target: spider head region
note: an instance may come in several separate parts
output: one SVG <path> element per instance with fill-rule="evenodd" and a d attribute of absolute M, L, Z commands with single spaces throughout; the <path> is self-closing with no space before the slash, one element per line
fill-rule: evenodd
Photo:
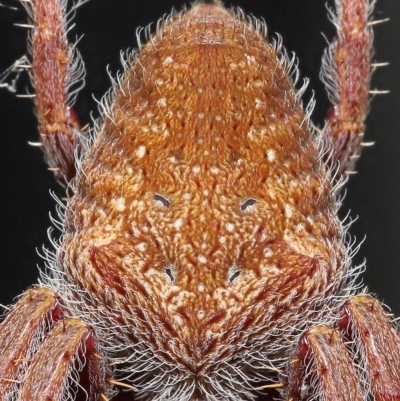
<path fill-rule="evenodd" d="M 320 160 L 319 146 L 307 123 L 307 119 L 279 50 L 268 43 L 258 30 L 220 7 L 199 5 L 163 27 L 141 51 L 137 59 L 127 67 L 98 135 L 82 164 L 75 195 L 68 203 L 67 228 L 59 259 L 68 288 L 76 288 L 76 300 L 69 292 L 64 302 L 100 331 L 105 320 L 116 330 L 113 338 L 103 335 L 104 347 L 136 378 L 133 383 L 144 394 L 158 400 L 182 393 L 180 400 L 190 400 L 191 394 L 216 400 L 229 393 L 250 399 L 258 376 L 273 377 L 264 367 L 272 360 L 283 363 L 302 321 L 318 320 L 326 311 L 321 305 L 340 287 L 346 258 L 330 182 Z M 162 371 L 173 371 L 170 388 L 158 388 Z M 143 374 L 141 360 L 149 361 Z M 93 309 L 102 320 L 93 318 Z M 292 312 L 302 310 L 301 316 Z"/>

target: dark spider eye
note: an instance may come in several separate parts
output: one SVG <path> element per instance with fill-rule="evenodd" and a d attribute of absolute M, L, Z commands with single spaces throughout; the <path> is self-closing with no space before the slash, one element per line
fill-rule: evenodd
<path fill-rule="evenodd" d="M 240 205 L 240 210 L 241 212 L 245 212 L 246 210 L 250 210 L 256 203 L 257 205 L 257 200 L 253 198 L 247 198 L 249 199 L 245 199 Z"/>
<path fill-rule="evenodd" d="M 158 205 L 162 205 L 167 208 L 169 208 L 171 203 L 165 196 L 158 194 L 154 194 L 152 198 Z"/>
<path fill-rule="evenodd" d="M 230 275 L 229 280 L 228 278 L 229 283 L 233 283 L 241 274 L 243 272 L 239 269 L 235 268 L 233 271 L 233 269 L 231 270 L 232 274 Z"/>
<path fill-rule="evenodd" d="M 172 267 L 167 267 L 166 269 L 165 267 L 165 272 L 168 277 L 172 283 L 173 282 L 175 281 L 175 277 L 171 268 Z"/>

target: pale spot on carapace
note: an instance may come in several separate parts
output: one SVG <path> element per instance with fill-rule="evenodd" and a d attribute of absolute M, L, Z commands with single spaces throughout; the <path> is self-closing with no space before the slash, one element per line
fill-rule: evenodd
<path fill-rule="evenodd" d="M 255 105 L 256 109 L 263 109 L 265 107 L 265 103 L 260 100 L 261 99 L 256 98 L 255 101 Z"/>
<path fill-rule="evenodd" d="M 115 199 L 112 201 L 114 205 L 116 211 L 121 212 L 125 211 L 126 207 L 126 203 L 125 198 L 120 197 L 120 198 Z"/>
<path fill-rule="evenodd" d="M 178 228 L 182 227 L 183 223 L 183 220 L 182 219 L 178 219 L 174 221 L 173 225 L 176 229 L 180 229 Z"/>
<path fill-rule="evenodd" d="M 263 255 L 266 259 L 271 257 L 275 254 L 274 253 L 269 247 L 263 249 Z"/>
<path fill-rule="evenodd" d="M 155 133 L 158 133 L 161 129 L 160 125 L 156 124 L 152 124 L 151 127 L 151 131 Z"/>
<path fill-rule="evenodd" d="M 226 223 L 226 226 L 225 226 L 228 232 L 233 232 L 235 229 L 235 225 L 231 223 Z"/>
<path fill-rule="evenodd" d="M 207 263 L 207 258 L 203 255 L 199 255 L 198 257 L 198 261 L 203 264 Z"/>
<path fill-rule="evenodd" d="M 257 64 L 256 61 L 255 57 L 253 56 L 248 55 L 250 54 L 245 54 L 246 59 L 249 64 Z"/>
<path fill-rule="evenodd" d="M 148 244 L 144 242 L 143 242 L 136 245 L 136 249 L 141 252 L 145 252 L 148 248 Z"/>
<path fill-rule="evenodd" d="M 173 59 L 171 56 L 168 56 L 164 59 L 163 64 L 164 66 L 169 64 L 173 63 L 174 60 Z"/>
<path fill-rule="evenodd" d="M 198 165 L 196 165 L 192 167 L 192 171 L 194 174 L 198 174 L 201 170 L 201 167 Z"/>
<path fill-rule="evenodd" d="M 142 145 L 137 148 L 135 152 L 135 156 L 139 159 L 143 158 L 146 154 L 146 147 Z"/>
<path fill-rule="evenodd" d="M 280 269 L 274 265 L 268 265 L 265 269 L 267 276 L 274 277 L 280 275 L 281 273 Z"/>
<path fill-rule="evenodd" d="M 273 162 L 275 160 L 276 154 L 275 150 L 271 149 L 269 149 L 266 153 L 267 159 L 269 162 Z"/>
<path fill-rule="evenodd" d="M 166 99 L 164 98 L 160 98 L 162 99 L 159 99 L 157 103 L 160 108 L 165 108 L 167 105 Z"/>
<path fill-rule="evenodd" d="M 293 187 L 297 187 L 299 184 L 299 180 L 295 178 L 294 178 L 290 180 L 290 186 Z"/>
<path fill-rule="evenodd" d="M 293 211 L 292 207 L 288 204 L 286 204 L 285 207 L 285 215 L 287 218 L 291 218 L 293 215 Z"/>

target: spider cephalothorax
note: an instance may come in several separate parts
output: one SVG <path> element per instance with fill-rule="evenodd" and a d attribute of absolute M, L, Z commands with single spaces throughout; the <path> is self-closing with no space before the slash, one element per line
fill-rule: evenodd
<path fill-rule="evenodd" d="M 268 43 L 264 25 L 256 20 L 250 22 L 219 4 L 196 3 L 190 10 L 175 14 L 159 24 L 155 34 L 141 50 L 124 61 L 124 72 L 116 81 L 92 139 L 86 139 L 69 107 L 67 90 L 81 70 L 65 40 L 65 1 L 33 0 L 26 3 L 34 24 L 32 36 L 32 74 L 41 135 L 49 164 L 71 195 L 62 214 L 64 230 L 54 257 L 50 258 L 41 286 L 31 291 L 18 303 L 0 329 L 0 345 L 3 349 L 5 383 L 0 389 L 3 399 L 80 399 L 86 393 L 91 400 L 109 397 L 173 401 L 254 399 L 268 387 L 285 387 L 281 396 L 294 400 L 319 397 L 323 400 L 361 400 L 369 392 L 379 400 L 400 397 L 400 341 L 380 306 L 366 294 L 353 297 L 356 268 L 351 266 L 351 255 L 345 240 L 346 231 L 337 216 L 339 190 L 361 149 L 370 75 L 371 32 L 367 22 L 373 3 L 359 0 L 337 1 L 338 40 L 328 49 L 323 70 L 336 102 L 323 130 L 316 129 L 309 120 L 313 103 L 304 109 L 300 99 L 305 87 L 295 90 L 296 69 L 278 41 Z M 372 388 L 358 383 L 358 375 L 343 342 L 358 341 Z M 392 347 L 389 353 L 373 343 L 383 334 Z M 115 394 L 114 385 L 131 387 L 134 391 L 127 395 Z M 36 329 L 25 330 L 27 315 Z"/>
<path fill-rule="evenodd" d="M 106 343 L 111 353 L 130 362 L 127 371 L 142 377 L 134 384 L 149 393 L 159 392 L 162 400 L 184 386 L 188 395 L 198 387 L 214 397 L 243 392 L 251 388 L 249 380 L 266 368 L 272 359 L 285 360 L 291 343 L 305 328 L 303 320 L 319 322 L 328 309 L 338 307 L 333 297 L 340 289 L 348 269 L 346 252 L 342 243 L 342 230 L 336 214 L 335 196 L 321 158 L 322 142 L 312 130 L 287 71 L 287 62 L 280 49 L 268 44 L 255 27 L 238 19 L 235 15 L 213 5 L 200 4 L 185 14 L 179 14 L 163 26 L 128 68 L 114 94 L 107 118 L 82 165 L 74 196 L 69 203 L 66 218 L 68 226 L 59 256 L 60 270 L 66 273 L 67 285 L 76 287 L 65 301 L 68 307 L 83 313 L 94 327 L 115 327 L 115 333 Z M 166 388 L 158 377 L 171 370 L 175 389 Z M 144 360 L 151 359 L 146 374 L 142 374 Z M 250 367 L 243 370 L 243 359 Z"/>

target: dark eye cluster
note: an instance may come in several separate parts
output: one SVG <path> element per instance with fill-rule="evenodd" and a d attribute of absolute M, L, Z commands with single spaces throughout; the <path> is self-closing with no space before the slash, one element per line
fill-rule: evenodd
<path fill-rule="evenodd" d="M 155 203 L 158 205 L 164 206 L 165 208 L 169 208 L 171 204 L 170 200 L 166 197 L 162 195 L 158 194 L 154 194 L 152 197 Z"/>
<path fill-rule="evenodd" d="M 171 282 L 175 282 L 175 277 L 172 269 L 171 266 L 169 266 L 165 268 L 165 274 L 167 275 Z"/>
<path fill-rule="evenodd" d="M 242 212 L 249 211 L 258 203 L 256 199 L 252 198 L 248 198 L 241 202 L 240 207 L 240 211 Z"/>
<path fill-rule="evenodd" d="M 240 276 L 241 276 L 242 272 L 242 271 L 238 266 L 234 265 L 230 268 L 228 275 L 228 283 L 231 284 L 237 281 Z"/>

